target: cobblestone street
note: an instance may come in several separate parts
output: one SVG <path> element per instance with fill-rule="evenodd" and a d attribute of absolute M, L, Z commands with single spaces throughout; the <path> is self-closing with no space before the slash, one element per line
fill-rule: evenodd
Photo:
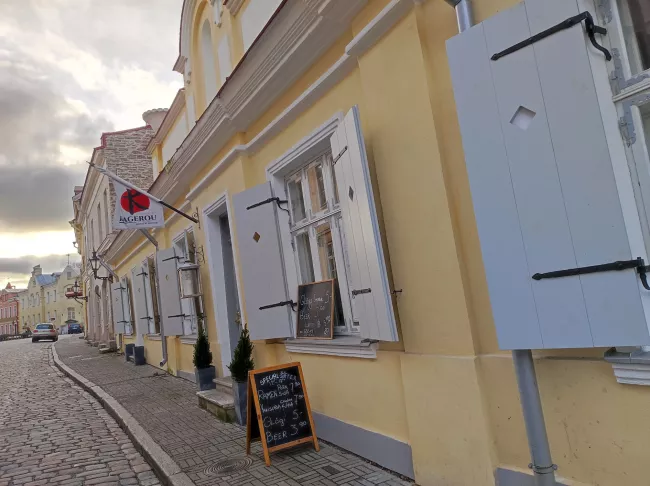
<path fill-rule="evenodd" d="M 32 343 L 30 339 L 0 342 L 0 486 L 26 485 L 35 486 L 56 484 L 61 486 L 84 485 L 134 485 L 151 486 L 160 484 L 153 472 L 126 435 L 96 400 L 67 378 L 54 366 L 49 350 L 51 342 Z M 70 335 L 61 339 L 72 340 L 77 338 Z"/>
<path fill-rule="evenodd" d="M 197 485 L 240 486 L 375 486 L 405 486 L 412 484 L 369 463 L 356 456 L 321 442 L 321 451 L 317 454 L 311 446 L 300 447 L 272 455 L 272 467 L 265 466 L 260 443 L 253 444 L 250 464 L 238 471 L 218 472 L 220 462 L 227 459 L 245 463 L 245 428 L 222 422 L 198 406 L 195 385 L 189 381 L 171 376 L 156 368 L 147 365 L 137 367 L 124 361 L 124 357 L 113 354 L 99 355 L 97 350 L 76 339 L 61 339 L 56 347 L 59 358 L 75 372 L 97 385 L 114 398 L 132 415 L 147 432 Z"/>

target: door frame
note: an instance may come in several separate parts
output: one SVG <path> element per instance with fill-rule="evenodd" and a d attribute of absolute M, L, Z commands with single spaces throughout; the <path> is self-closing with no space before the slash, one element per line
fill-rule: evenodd
<path fill-rule="evenodd" d="M 241 289 L 241 285 L 237 263 L 232 213 L 229 193 L 226 191 L 203 209 L 203 220 L 205 224 L 205 234 L 208 266 L 210 278 L 212 298 L 215 316 L 218 343 L 220 347 L 220 352 L 224 377 L 230 376 L 230 372 L 227 367 L 231 360 L 230 329 L 228 319 L 225 281 L 223 277 L 224 273 L 223 258 L 223 250 L 221 242 L 221 233 L 219 218 L 224 215 L 228 216 L 228 221 L 231 237 L 233 241 L 233 258 L 235 265 L 235 280 L 237 288 L 237 297 L 241 314 L 243 319 L 243 305 Z"/>

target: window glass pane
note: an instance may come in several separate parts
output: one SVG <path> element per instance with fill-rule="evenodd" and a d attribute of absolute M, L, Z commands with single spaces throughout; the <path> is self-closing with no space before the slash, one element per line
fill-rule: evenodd
<path fill-rule="evenodd" d="M 631 70 L 633 75 L 637 74 L 650 68 L 650 2 L 647 0 L 619 0 L 621 23 Z"/>
<path fill-rule="evenodd" d="M 295 239 L 296 248 L 298 256 L 298 260 L 300 271 L 301 283 L 309 283 L 315 281 L 314 275 L 310 241 L 307 233 L 301 233 L 296 236 Z"/>
<path fill-rule="evenodd" d="M 299 174 L 297 177 L 289 181 L 288 185 L 288 189 L 292 213 L 292 222 L 295 223 L 304 219 L 305 219 L 306 215 L 302 189 L 302 183 Z"/>
<path fill-rule="evenodd" d="M 316 226 L 316 233 L 318 248 L 319 262 L 321 273 L 323 279 L 336 279 L 337 277 L 336 264 L 331 230 L 329 221 Z"/>
<path fill-rule="evenodd" d="M 307 175 L 309 187 L 309 194 L 312 212 L 317 213 L 327 209 L 327 203 L 323 175 L 323 168 L 320 162 L 309 167 L 307 171 Z"/>

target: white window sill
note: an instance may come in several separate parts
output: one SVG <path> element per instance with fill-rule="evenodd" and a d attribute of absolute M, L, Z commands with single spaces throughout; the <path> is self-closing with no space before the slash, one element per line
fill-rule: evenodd
<path fill-rule="evenodd" d="M 146 336 L 149 341 L 162 341 L 160 334 L 147 334 Z"/>
<path fill-rule="evenodd" d="M 195 344 L 198 337 L 198 335 L 194 334 L 190 335 L 181 336 L 179 341 L 183 344 L 188 344 L 193 345 Z"/>
<path fill-rule="evenodd" d="M 362 340 L 362 338 L 355 336 L 338 336 L 331 340 L 291 339 L 285 340 L 285 345 L 287 352 L 294 353 L 315 354 L 356 358 L 376 359 L 377 343 Z"/>
<path fill-rule="evenodd" d="M 650 386 L 650 352 L 639 349 L 629 352 L 621 351 L 613 348 L 606 352 L 604 357 L 607 362 L 611 363 L 617 382 L 623 384 Z"/>

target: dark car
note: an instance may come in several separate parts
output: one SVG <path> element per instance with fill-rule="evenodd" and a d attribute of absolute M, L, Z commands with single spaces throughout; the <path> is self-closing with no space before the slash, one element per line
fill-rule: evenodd
<path fill-rule="evenodd" d="M 77 323 L 72 323 L 68 325 L 68 334 L 78 334 L 83 333 L 83 329 L 81 325 Z"/>

